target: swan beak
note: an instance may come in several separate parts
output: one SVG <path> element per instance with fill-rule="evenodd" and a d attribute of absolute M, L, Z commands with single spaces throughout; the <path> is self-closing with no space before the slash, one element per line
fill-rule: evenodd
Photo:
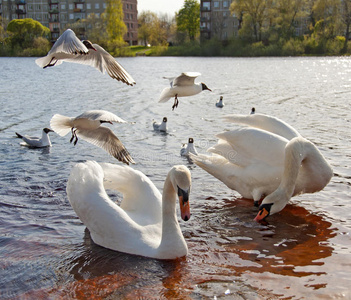
<path fill-rule="evenodd" d="M 266 208 L 262 208 L 254 219 L 257 222 L 263 221 L 269 214 L 269 212 Z"/>
<path fill-rule="evenodd" d="M 180 208 L 181 213 L 181 217 L 184 221 L 188 221 L 189 220 L 191 215 L 190 211 L 189 196 L 189 192 L 187 191 L 185 191 L 178 187 L 178 193 Z"/>

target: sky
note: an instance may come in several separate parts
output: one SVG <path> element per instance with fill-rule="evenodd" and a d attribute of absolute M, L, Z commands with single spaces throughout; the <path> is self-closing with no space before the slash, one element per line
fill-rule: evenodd
<path fill-rule="evenodd" d="M 184 4 L 184 0 L 138 0 L 138 13 L 149 10 L 149 11 L 157 13 L 167 13 L 172 15 L 173 16 L 175 12 L 180 10 Z"/>

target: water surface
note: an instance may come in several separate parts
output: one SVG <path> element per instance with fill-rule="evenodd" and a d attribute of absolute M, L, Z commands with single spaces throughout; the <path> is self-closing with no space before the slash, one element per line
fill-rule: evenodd
<path fill-rule="evenodd" d="M 36 66 L 33 58 L 1 58 L 0 95 L 1 108 L 0 115 L 0 295 L 1 299 L 24 298 L 138 298 L 201 299 L 205 298 L 238 299 L 349 299 L 351 282 L 351 209 L 350 132 L 351 58 L 157 58 L 137 57 L 118 59 L 138 83 L 133 88 L 119 83 L 89 67 L 65 63 L 57 67 L 43 70 Z M 106 109 L 131 123 L 111 126 L 138 164 L 133 167 L 148 175 L 158 188 L 162 189 L 165 176 L 173 164 L 185 164 L 191 169 L 193 183 L 191 197 L 192 218 L 187 222 L 179 221 L 189 248 L 189 256 L 173 261 L 162 261 L 110 251 L 94 244 L 84 226 L 76 216 L 68 201 L 65 189 L 70 170 L 78 161 L 93 160 L 101 162 L 119 163 L 101 149 L 80 140 L 76 147 L 68 143 L 70 138 L 51 134 L 53 146 L 48 149 L 29 149 L 21 145 L 14 132 L 37 136 L 55 113 L 74 116 L 91 109 Z M 232 113 L 249 114 L 253 106 L 258 112 L 276 116 L 294 126 L 302 135 L 316 144 L 333 168 L 335 176 L 322 192 L 294 197 L 281 213 L 271 216 L 267 225 L 257 224 L 253 220 L 258 211 L 253 204 L 178 154 L 182 145 L 192 136 L 198 151 L 203 153 L 216 142 L 215 134 L 237 127 L 223 121 L 220 117 Z M 205 92 L 190 98 L 181 98 L 177 109 L 171 111 L 172 101 L 162 104 L 156 103 L 160 92 L 169 82 L 161 77 L 176 75 L 184 71 L 195 71 L 203 73 L 198 79 L 206 83 L 214 92 Z M 153 131 L 152 120 L 160 122 L 165 115 L 168 119 L 169 133 L 160 134 Z M 214 106 L 220 95 L 224 97 L 225 106 L 221 109 Z"/>

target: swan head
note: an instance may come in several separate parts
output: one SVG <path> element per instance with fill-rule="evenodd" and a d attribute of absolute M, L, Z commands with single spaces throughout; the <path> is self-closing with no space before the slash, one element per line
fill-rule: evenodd
<path fill-rule="evenodd" d="M 208 90 L 212 92 L 212 90 L 208 88 L 206 84 L 202 83 L 201 82 L 202 90 Z"/>
<path fill-rule="evenodd" d="M 270 215 L 272 215 L 281 211 L 286 205 L 290 198 L 288 197 L 284 191 L 284 190 L 277 189 L 276 191 L 266 197 L 262 202 L 262 203 L 259 207 L 259 211 L 257 215 L 254 220 L 258 222 L 263 220 Z"/>
<path fill-rule="evenodd" d="M 172 185 L 178 196 L 179 202 L 180 207 L 181 217 L 184 221 L 188 221 L 191 215 L 190 212 L 190 207 L 189 198 L 191 183 L 191 174 L 188 168 L 183 165 L 179 165 L 172 168 L 170 172 Z"/>

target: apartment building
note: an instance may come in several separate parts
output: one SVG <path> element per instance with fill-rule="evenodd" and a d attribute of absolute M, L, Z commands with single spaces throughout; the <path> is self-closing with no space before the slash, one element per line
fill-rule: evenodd
<path fill-rule="evenodd" d="M 78 20 L 87 18 L 90 14 L 94 13 L 96 16 L 100 16 L 106 9 L 106 2 L 101 0 L 66 0 L 62 1 L 54 0 L 0 0 L 0 16 L 5 19 L 9 20 L 16 19 L 31 18 L 38 21 L 51 30 L 53 40 L 57 39 L 62 31 L 70 25 Z M 122 0 L 124 15 L 124 21 L 128 30 L 124 38 L 130 45 L 138 45 L 138 22 L 137 17 L 138 13 L 137 6 L 137 0 Z"/>
<path fill-rule="evenodd" d="M 231 14 L 229 8 L 232 0 L 201 0 L 200 7 L 200 36 L 201 40 L 210 39 L 215 37 L 221 40 L 225 40 L 238 35 L 239 26 L 239 22 L 237 18 Z"/>

